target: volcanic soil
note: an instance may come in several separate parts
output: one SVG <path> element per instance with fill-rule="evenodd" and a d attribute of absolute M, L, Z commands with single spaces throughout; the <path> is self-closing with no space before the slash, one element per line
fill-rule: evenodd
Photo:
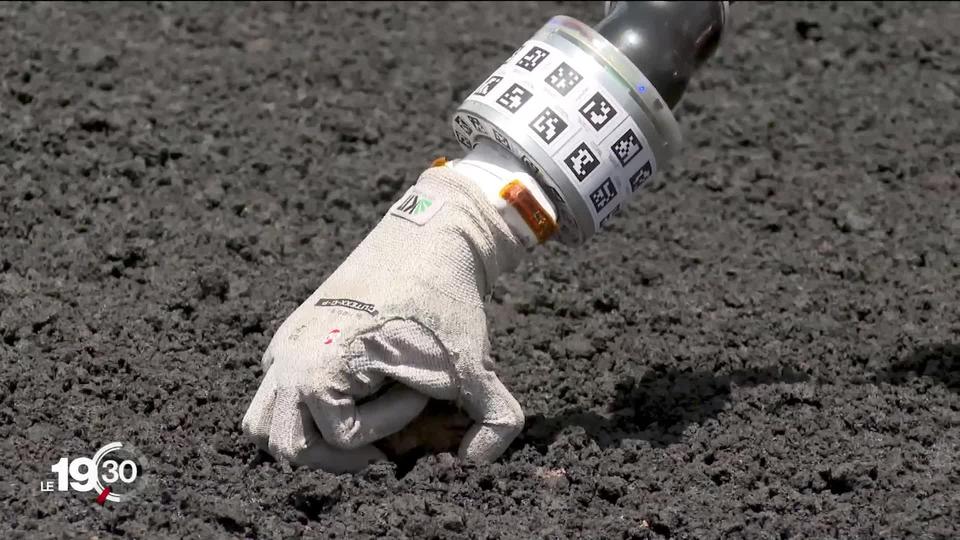
<path fill-rule="evenodd" d="M 500 282 L 488 310 L 498 371 L 526 410 L 526 428 L 502 459 L 491 465 L 469 465 L 441 453 L 343 475 L 291 469 L 258 452 L 240 431 L 241 418 L 261 379 L 260 356 L 280 323 L 342 261 L 434 157 L 460 155 L 448 121 L 456 105 L 551 16 L 564 13 L 594 24 L 602 17 L 601 2 L 470 3 L 4 3 L 0 4 L 0 500 L 0 538 L 835 538 L 955 538 L 960 536 L 960 264 L 960 10 L 957 3 L 734 3 L 731 30 L 676 109 L 686 140 L 685 151 L 595 239 L 580 248 L 549 244 Z M 94 494 L 41 492 L 57 459 L 87 456 L 111 440 L 134 445 L 146 456 L 149 482 L 137 501 L 97 505 Z"/>

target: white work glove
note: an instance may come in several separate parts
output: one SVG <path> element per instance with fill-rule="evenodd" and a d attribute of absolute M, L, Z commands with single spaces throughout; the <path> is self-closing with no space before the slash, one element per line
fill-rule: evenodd
<path fill-rule="evenodd" d="M 243 430 L 275 458 L 332 472 L 354 471 L 385 457 L 372 443 L 402 429 L 422 411 L 429 398 L 457 402 L 475 422 L 460 443 L 459 457 L 487 462 L 498 458 L 521 431 L 525 419 L 521 407 L 495 374 L 489 352 L 488 331 L 483 305 L 498 276 L 515 268 L 527 250 L 475 184 L 446 165 L 429 168 L 342 264 L 277 330 L 262 360 L 266 374 L 242 422 Z"/>

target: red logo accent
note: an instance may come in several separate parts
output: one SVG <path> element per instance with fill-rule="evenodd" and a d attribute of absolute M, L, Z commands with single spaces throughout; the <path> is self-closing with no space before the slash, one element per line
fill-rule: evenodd
<path fill-rule="evenodd" d="M 324 345 L 328 345 L 332 343 L 340 332 L 340 330 L 335 328 L 330 331 L 326 337 L 326 338 L 323 343 Z"/>
<path fill-rule="evenodd" d="M 110 492 L 110 487 L 105 487 L 103 491 L 98 496 L 96 501 L 99 505 L 103 505 L 107 499 L 108 496 Z"/>

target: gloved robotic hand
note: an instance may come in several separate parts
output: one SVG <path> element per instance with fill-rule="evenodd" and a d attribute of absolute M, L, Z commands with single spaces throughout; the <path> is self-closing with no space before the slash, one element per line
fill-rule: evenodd
<path fill-rule="evenodd" d="M 551 238 L 570 245 L 581 245 L 597 233 L 673 157 L 681 143 L 680 128 L 673 113 L 693 74 L 716 49 L 727 17 L 728 1 L 705 2 L 605 2 L 605 18 L 593 28 L 571 17 L 555 16 L 464 100 L 451 119 L 455 137 L 469 154 L 465 159 L 429 168 L 331 277 L 282 324 L 263 357 L 265 377 L 243 420 L 243 429 L 265 450 L 290 462 L 336 471 L 356 470 L 385 456 L 373 443 L 397 433 L 397 440 L 422 431 L 429 422 L 404 430 L 424 409 L 429 398 L 457 402 L 474 422 L 460 443 L 460 457 L 488 462 L 500 456 L 523 427 L 522 408 L 492 370 L 483 304 L 499 275 L 516 268 L 526 250 Z"/>
<path fill-rule="evenodd" d="M 474 421 L 460 445 L 459 455 L 464 458 L 488 462 L 498 457 L 519 433 L 525 421 L 521 406 L 497 377 L 491 360 L 483 303 L 499 274 L 513 270 L 527 250 L 524 240 L 514 233 L 480 187 L 447 164 L 429 168 L 342 264 L 279 328 L 263 356 L 264 378 L 241 424 L 263 450 L 292 463 L 338 472 L 356 470 L 384 456 L 372 443 L 403 428 L 422 411 L 429 398 L 457 402 Z"/>

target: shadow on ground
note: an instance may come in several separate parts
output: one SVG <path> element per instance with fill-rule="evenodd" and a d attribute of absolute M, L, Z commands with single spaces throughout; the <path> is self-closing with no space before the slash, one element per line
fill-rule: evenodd
<path fill-rule="evenodd" d="M 953 392 L 960 393 L 960 344 L 937 344 L 919 348 L 902 360 L 891 365 L 876 375 L 876 383 L 886 382 L 892 384 L 906 384 L 917 378 L 926 378 L 935 384 L 941 384 Z"/>
<path fill-rule="evenodd" d="M 716 416 L 729 405 L 732 386 L 756 386 L 772 384 L 807 382 L 810 378 L 789 368 L 767 368 L 752 370 L 737 370 L 728 374 L 718 374 L 711 371 L 686 372 L 674 370 L 654 371 L 639 380 L 628 378 L 618 383 L 616 396 L 608 408 L 609 413 L 601 414 L 593 411 L 575 410 L 554 416 L 534 415 L 528 417 L 525 431 L 512 448 L 517 449 L 529 443 L 545 451 L 560 431 L 569 426 L 580 426 L 602 449 L 618 445 L 622 439 L 644 439 L 655 447 L 663 447 L 678 442 L 689 425 L 702 423 Z M 931 379 L 934 384 L 941 384 L 960 394 L 960 344 L 941 344 L 922 347 L 866 379 L 868 384 L 887 383 L 901 385 L 910 384 L 919 377 Z"/>
<path fill-rule="evenodd" d="M 618 383 L 615 397 L 604 415 L 591 411 L 575 410 L 554 416 L 535 415 L 527 417 L 527 428 L 518 442 L 519 446 L 530 444 L 545 449 L 560 431 L 569 426 L 580 426 L 602 449 L 615 445 L 625 438 L 646 440 L 656 447 L 662 447 L 678 442 L 687 426 L 701 423 L 717 415 L 728 406 L 732 386 L 754 386 L 778 383 L 806 382 L 807 377 L 788 368 L 771 368 L 738 370 L 723 374 L 705 370 L 689 372 L 676 370 L 653 371 L 640 379 L 627 378 Z"/>

